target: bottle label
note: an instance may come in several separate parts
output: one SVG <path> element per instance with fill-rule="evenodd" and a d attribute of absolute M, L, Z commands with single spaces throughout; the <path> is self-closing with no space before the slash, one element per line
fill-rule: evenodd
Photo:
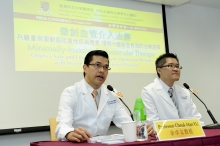
<path fill-rule="evenodd" d="M 146 111 L 145 108 L 143 108 L 144 112 L 143 111 L 144 115 L 146 115 Z"/>
<path fill-rule="evenodd" d="M 140 111 L 136 110 L 134 112 L 134 116 L 133 114 L 134 118 L 135 121 L 140 121 L 140 117 L 141 119 L 140 115 Z"/>

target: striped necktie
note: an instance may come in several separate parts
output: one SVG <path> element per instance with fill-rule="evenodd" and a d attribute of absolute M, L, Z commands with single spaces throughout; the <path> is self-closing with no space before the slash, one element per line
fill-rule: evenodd
<path fill-rule="evenodd" d="M 178 109 L 177 103 L 174 97 L 173 96 L 173 88 L 169 88 L 168 92 L 170 96 L 170 97 L 172 100 L 178 111 Z M 178 114 L 179 114 L 179 113 L 178 112 Z"/>
<path fill-rule="evenodd" d="M 98 94 L 99 93 L 95 90 L 94 89 L 92 93 L 91 93 L 96 104 L 98 110 L 98 105 L 96 101 L 96 97 Z"/>

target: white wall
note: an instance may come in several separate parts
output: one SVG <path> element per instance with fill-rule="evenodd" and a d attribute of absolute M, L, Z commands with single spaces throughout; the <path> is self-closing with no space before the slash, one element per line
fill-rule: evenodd
<path fill-rule="evenodd" d="M 177 54 L 180 60 L 180 63 L 183 67 L 180 81 L 177 84 L 181 85 L 186 82 L 190 87 L 199 90 L 199 97 L 206 103 L 207 107 L 211 110 L 213 115 L 215 116 L 216 120 L 220 122 L 219 105 L 220 101 L 219 97 L 220 97 L 219 93 L 218 93 L 220 80 L 219 76 L 220 68 L 220 28 L 220 9 L 211 8 L 192 5 L 187 4 L 179 7 L 166 9 L 167 18 L 168 36 L 170 52 Z M 202 116 L 206 124 L 211 124 L 212 122 L 208 115 L 204 106 L 196 97 L 192 95 L 193 100 Z"/>
<path fill-rule="evenodd" d="M 29 133 L 16 134 L 8 135 L 4 135 L 0 136 L 0 146 L 30 146 L 30 142 L 41 141 L 50 140 L 50 135 L 48 130 L 47 132 L 43 132 Z"/>
<path fill-rule="evenodd" d="M 43 132 L 27 133 L 20 134 L 6 135 L 0 136 L 0 146 L 30 146 L 30 143 L 33 142 L 42 141 L 46 141 L 50 140 L 50 135 L 49 131 L 45 131 L 47 132 Z M 122 130 L 120 129 L 115 126 L 110 126 L 110 128 L 108 132 L 107 131 L 107 135 L 116 134 L 122 134 Z"/>

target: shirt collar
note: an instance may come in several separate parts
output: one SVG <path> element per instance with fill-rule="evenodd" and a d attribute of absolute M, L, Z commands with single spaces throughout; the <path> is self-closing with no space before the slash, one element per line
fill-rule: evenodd
<path fill-rule="evenodd" d="M 174 86 L 170 87 L 167 85 L 159 78 L 159 81 L 164 89 L 167 91 L 171 88 L 172 88 L 174 92 Z"/>
<path fill-rule="evenodd" d="M 100 95 L 101 91 L 101 87 L 97 89 L 93 89 L 93 87 L 92 87 L 87 83 L 85 79 L 83 79 L 90 94 L 91 93 L 95 90 L 99 93 L 97 94 Z"/>

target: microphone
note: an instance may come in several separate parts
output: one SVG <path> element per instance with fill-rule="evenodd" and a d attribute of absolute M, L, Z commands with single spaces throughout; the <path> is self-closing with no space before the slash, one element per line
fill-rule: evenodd
<path fill-rule="evenodd" d="M 132 112 L 131 112 L 129 108 L 124 102 L 121 98 L 121 97 L 115 94 L 117 96 L 126 107 L 129 111 L 130 113 L 130 115 L 133 121 L 134 121 Z M 113 87 L 111 85 L 107 85 L 107 89 L 110 91 L 114 92 L 115 93 Z"/>
<path fill-rule="evenodd" d="M 204 105 L 207 110 L 208 113 L 214 124 L 210 124 L 210 125 L 203 126 L 204 129 L 216 129 L 216 128 L 220 129 L 220 126 L 212 114 L 210 110 L 209 110 L 204 102 L 191 90 L 188 84 L 184 83 L 183 85 L 184 87 L 192 92 Z"/>

